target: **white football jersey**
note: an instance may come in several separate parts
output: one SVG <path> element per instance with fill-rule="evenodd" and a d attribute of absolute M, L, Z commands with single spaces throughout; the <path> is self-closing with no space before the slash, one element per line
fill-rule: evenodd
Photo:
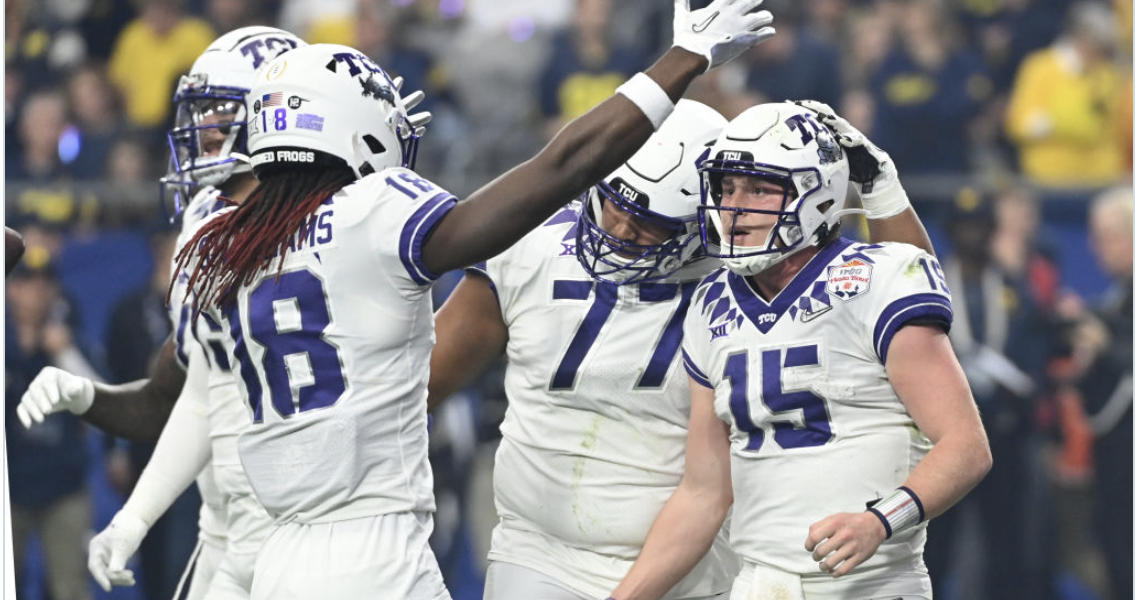
<path fill-rule="evenodd" d="M 572 204 L 506 251 L 482 266 L 497 295 L 508 333 L 505 387 L 509 401 L 494 469 L 495 502 L 501 520 L 489 558 L 515 563 L 557 576 L 598 598 L 608 595 L 638 555 L 653 521 L 681 479 L 689 414 L 689 387 L 679 359 L 683 317 L 699 279 L 718 264 L 708 260 L 695 262 L 664 281 L 618 286 L 593 280 L 578 262 L 574 250 L 578 204 Z M 700 569 L 678 587 L 706 594 L 728 590 L 736 565 L 722 535 L 709 563 L 726 554 L 729 560 Z M 586 552 L 568 557 L 556 555 L 557 545 L 580 549 Z M 534 551 L 531 547 L 544 536 L 551 539 L 550 549 Z"/>
<path fill-rule="evenodd" d="M 177 315 L 175 337 L 179 360 L 184 363 L 188 354 L 186 344 L 198 343 L 203 351 L 203 357 L 209 368 L 209 421 L 213 455 L 211 464 L 227 466 L 240 464 L 236 448 L 236 437 L 250 422 L 250 412 L 237 387 L 232 366 L 233 360 L 225 346 L 227 333 L 221 323 L 207 313 L 202 313 L 191 325 L 192 308 L 186 298 L 188 274 L 183 271 L 178 273 L 171 300 L 171 315 Z M 220 191 L 208 186 L 194 196 L 183 215 L 183 228 L 177 243 L 179 251 L 210 215 L 232 205 L 221 199 Z"/>
<path fill-rule="evenodd" d="M 455 197 L 406 169 L 395 168 L 372 174 L 340 190 L 315 211 L 307 231 L 297 232 L 278 275 L 278 261 L 262 271 L 250 285 L 241 286 L 235 303 L 209 315 L 228 332 L 225 340 L 243 397 L 251 410 L 252 422 L 238 438 L 239 456 L 258 499 L 278 522 L 333 521 L 395 512 L 433 510 L 432 477 L 427 459 L 426 392 L 434 335 L 430 285 L 437 276 L 425 269 L 420 251 L 430 229 L 457 203 Z"/>
<path fill-rule="evenodd" d="M 683 350 L 685 365 L 692 378 L 715 391 L 714 410 L 730 426 L 731 462 L 734 504 L 730 536 L 734 549 L 745 559 L 809 577 L 825 577 L 804 547 L 810 525 L 834 513 L 864 511 L 868 503 L 887 495 L 902 483 L 931 447 L 890 385 L 884 366 L 891 340 L 901 326 L 915 321 L 949 328 L 952 317 L 950 297 L 937 259 L 912 246 L 891 243 L 861 244 L 843 238 L 823 248 L 771 303 L 760 298 L 745 278 L 721 268 L 701 282 L 687 315 Z M 925 523 L 891 537 L 860 569 L 921 563 Z"/>
<path fill-rule="evenodd" d="M 240 460 L 238 450 L 238 437 L 251 423 L 251 409 L 241 394 L 232 366 L 235 361 L 225 350 L 222 326 L 203 312 L 195 329 L 195 336 L 204 351 L 204 360 L 209 366 L 208 393 L 208 409 L 209 429 L 212 457 L 209 467 L 225 505 L 225 518 L 228 551 L 243 553 L 256 552 L 272 527 L 273 519 L 258 502 Z M 251 582 L 252 564 L 242 565 L 247 568 L 247 580 Z M 195 360 L 201 359 L 202 354 L 197 354 Z"/>
<path fill-rule="evenodd" d="M 211 507 L 207 516 L 204 502 L 200 522 L 210 521 L 209 527 L 202 525 L 202 532 L 217 530 L 223 533 L 227 552 L 248 553 L 258 552 L 274 521 L 257 500 L 239 459 L 237 444 L 238 435 L 251 424 L 251 410 L 241 394 L 233 367 L 235 361 L 225 346 L 227 330 L 208 313 L 201 313 L 193 324 L 189 325 L 192 309 L 185 299 L 188 274 L 182 271 L 177 280 L 173 306 L 179 306 L 180 319 L 175 334 L 179 358 L 183 361 L 187 354 L 202 362 L 208 370 L 207 398 L 202 399 L 207 408 L 211 454 L 211 459 L 198 478 L 198 486 L 204 496 L 221 503 L 221 510 Z M 194 197 L 183 215 L 183 229 L 178 241 L 179 251 L 210 215 L 232 205 L 220 198 L 220 190 L 206 188 Z M 233 573 L 241 581 L 251 581 L 253 565 L 241 563 L 237 566 L 226 565 L 229 570 L 240 568 L 243 572 Z M 189 352 L 188 348 L 195 343 L 200 351 Z"/>
<path fill-rule="evenodd" d="M 222 199 L 221 191 L 214 187 L 206 186 L 196 193 L 182 213 L 181 229 L 177 238 L 174 255 L 171 260 L 170 272 L 175 278 L 169 301 L 169 311 L 176 347 L 176 357 L 183 368 L 187 368 L 189 351 L 187 344 L 192 342 L 194 330 L 189 325 L 189 319 L 192 311 L 187 300 L 187 273 L 177 271 L 177 255 L 209 216 L 231 204 Z"/>

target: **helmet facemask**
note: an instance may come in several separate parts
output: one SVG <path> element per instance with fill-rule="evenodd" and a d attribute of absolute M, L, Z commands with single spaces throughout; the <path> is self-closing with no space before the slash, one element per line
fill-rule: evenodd
<path fill-rule="evenodd" d="M 826 203 L 818 207 L 807 201 L 813 194 L 820 192 L 819 175 L 815 169 L 788 171 L 775 166 L 714 160 L 703 163 L 704 194 L 708 194 L 699 208 L 699 222 L 702 233 L 702 241 L 708 255 L 720 258 L 733 271 L 748 276 L 764 271 L 799 251 L 814 245 L 826 236 L 829 230 L 823 214 L 832 204 Z M 742 175 L 773 183 L 783 189 L 777 209 L 761 209 L 722 205 L 722 180 L 729 175 Z M 742 234 L 752 229 L 754 218 L 745 215 L 771 215 L 777 217 L 759 245 L 744 245 L 735 241 Z M 802 214 L 803 210 L 817 212 L 812 218 Z M 807 226 L 818 221 L 821 225 L 811 228 Z"/>
<path fill-rule="evenodd" d="M 699 174 L 696 166 L 708 155 L 708 147 L 718 136 L 727 121 L 710 107 L 694 101 L 684 99 L 677 102 L 673 113 L 634 155 L 587 192 L 576 230 L 576 254 L 583 268 L 596 280 L 618 284 L 649 282 L 667 278 L 684 267 L 704 257 L 698 235 Z M 620 228 L 621 224 L 631 229 L 634 236 L 627 235 Z M 619 233 L 637 240 L 629 241 L 620 238 Z M 619 219 L 614 223 L 604 223 L 605 214 L 609 220 Z"/>
<path fill-rule="evenodd" d="M 803 249 L 822 244 L 835 234 L 842 216 L 853 211 L 843 210 L 848 178 L 848 163 L 830 131 L 815 121 L 811 112 L 789 103 L 773 103 L 751 108 L 730 123 L 714 146 L 713 156 L 700 164 L 702 199 L 698 212 L 703 245 L 708 256 L 721 258 L 730 271 L 748 277 L 766 270 Z M 726 177 L 745 177 L 737 182 L 756 186 L 749 193 L 770 194 L 766 186 L 772 184 L 781 188 L 780 201 L 763 200 L 762 209 L 736 205 L 723 206 L 723 183 Z M 763 240 L 755 243 L 755 233 L 769 227 Z"/>
<path fill-rule="evenodd" d="M 257 69 L 267 61 L 298 47 L 307 46 L 304 42 L 289 32 L 272 27 L 250 26 L 231 31 L 217 38 L 195 61 L 189 74 L 180 79 L 174 98 L 175 122 L 167 137 L 171 154 L 166 176 L 161 179 L 164 205 L 168 206 L 168 196 L 172 194 L 174 211 L 178 212 L 202 186 L 221 186 L 234 175 L 251 171 L 247 156 L 248 114 L 246 95 L 254 81 Z"/>
<path fill-rule="evenodd" d="M 184 76 L 175 101 L 177 109 L 174 128 L 167 135 L 171 153 L 170 164 L 164 184 L 184 189 L 207 185 L 218 186 L 235 174 L 251 171 L 247 162 L 245 89 L 224 87 L 211 87 L 204 83 L 205 76 Z"/>
<path fill-rule="evenodd" d="M 617 177 L 610 182 L 604 181 L 588 191 L 576 231 L 576 249 L 577 257 L 588 273 L 597 280 L 616 284 L 641 283 L 666 278 L 701 253 L 697 232 L 697 222 L 694 215 L 687 219 L 669 217 L 644 208 L 624 194 L 639 194 L 625 185 Z M 641 222 L 641 226 L 662 232 L 666 238 L 655 244 L 642 244 L 622 239 L 608 232 L 603 225 L 603 210 L 605 202 L 611 202 L 616 207 Z"/>

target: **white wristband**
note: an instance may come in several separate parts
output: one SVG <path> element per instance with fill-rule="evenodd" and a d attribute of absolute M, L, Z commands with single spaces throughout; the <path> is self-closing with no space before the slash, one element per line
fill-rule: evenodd
<path fill-rule="evenodd" d="M 871 505 L 868 510 L 876 515 L 883 523 L 887 532 L 887 538 L 891 538 L 895 534 L 921 523 L 925 516 L 922 503 L 914 492 L 908 488 L 900 486 L 895 492 Z"/>
<path fill-rule="evenodd" d="M 651 122 L 656 131 L 674 109 L 674 104 L 664 90 L 652 79 L 644 73 L 640 72 L 618 87 L 616 92 L 623 95 L 637 106 Z"/>
<path fill-rule="evenodd" d="M 887 189 L 876 193 L 861 194 L 861 201 L 868 219 L 877 220 L 889 218 L 899 214 L 911 206 L 909 199 L 900 183 L 896 182 Z"/>

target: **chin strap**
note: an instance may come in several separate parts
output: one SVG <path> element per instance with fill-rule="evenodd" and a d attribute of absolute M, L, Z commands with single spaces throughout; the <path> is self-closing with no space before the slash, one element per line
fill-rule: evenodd
<path fill-rule="evenodd" d="M 859 208 L 847 208 L 839 211 L 833 215 L 834 220 L 836 219 L 840 219 L 846 216 L 857 214 L 867 215 L 867 211 L 863 209 Z"/>

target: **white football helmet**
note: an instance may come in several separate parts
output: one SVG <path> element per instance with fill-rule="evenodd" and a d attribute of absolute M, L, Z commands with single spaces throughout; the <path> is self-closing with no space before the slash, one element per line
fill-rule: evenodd
<path fill-rule="evenodd" d="M 258 68 L 283 53 L 308 44 L 285 30 L 262 26 L 252 26 L 234 30 L 215 40 L 195 62 L 189 73 L 180 79 L 174 98 L 176 113 L 174 126 L 168 135 L 171 157 L 167 175 L 162 179 L 163 191 L 173 191 L 177 210 L 189 198 L 193 186 L 222 184 L 235 174 L 251 171 L 247 161 L 247 111 L 244 98 L 251 88 Z"/>
<path fill-rule="evenodd" d="M 812 246 L 825 239 L 839 223 L 841 217 L 856 210 L 844 210 L 849 177 L 849 165 L 842 149 L 828 128 L 817 122 L 813 112 L 791 103 L 769 103 L 750 108 L 730 122 L 714 145 L 710 157 L 701 163 L 702 180 L 699 219 L 703 245 L 708 256 L 720 257 L 731 271 L 748 277 L 762 271 L 804 248 Z M 722 206 L 722 178 L 729 174 L 747 175 L 775 182 L 786 188 L 779 210 L 764 210 Z M 734 243 L 733 218 L 729 219 L 730 231 L 723 227 L 722 212 L 774 214 L 778 217 L 763 246 L 743 246 Z"/>
<path fill-rule="evenodd" d="M 699 177 L 697 165 L 727 122 L 725 118 L 705 104 L 683 99 L 677 103 L 674 111 L 636 154 L 588 192 L 577 226 L 576 255 L 585 270 L 595 279 L 618 284 L 637 283 L 665 278 L 686 264 L 703 257 L 698 234 Z M 620 239 L 603 229 L 603 202 L 611 202 L 634 217 L 670 232 L 669 238 L 658 244 L 644 245 Z"/>
<path fill-rule="evenodd" d="M 248 97 L 248 109 L 251 116 L 249 146 L 254 173 L 259 177 L 264 172 L 280 167 L 327 166 L 343 161 L 360 177 L 394 166 L 413 168 L 418 136 L 407 116 L 407 109 L 396 85 L 385 71 L 358 50 L 336 44 L 314 44 L 279 57 L 262 68 Z"/>

